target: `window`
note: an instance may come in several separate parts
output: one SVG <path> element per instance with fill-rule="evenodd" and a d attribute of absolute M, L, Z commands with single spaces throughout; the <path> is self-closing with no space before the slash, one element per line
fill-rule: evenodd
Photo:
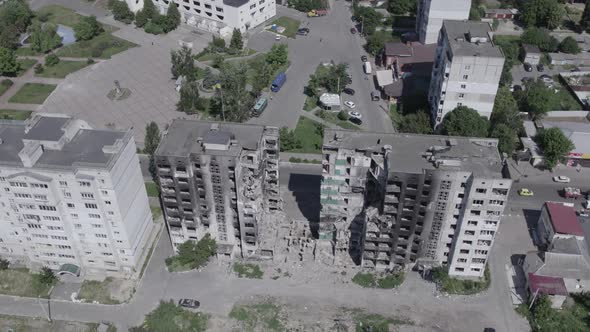
<path fill-rule="evenodd" d="M 461 89 L 466 89 L 466 84 L 462 84 L 460 85 Z"/>
<path fill-rule="evenodd" d="M 17 198 L 31 198 L 31 195 L 30 194 L 14 193 L 14 196 Z"/>
<path fill-rule="evenodd" d="M 465 235 L 469 235 L 470 236 L 475 235 L 475 231 L 470 230 L 466 230 L 464 233 Z"/>
<path fill-rule="evenodd" d="M 502 206 L 504 205 L 504 201 L 500 200 L 491 200 L 489 201 L 490 205 Z"/>
<path fill-rule="evenodd" d="M 460 102 L 458 104 L 457 102 L 457 107 L 464 105 Z"/>
<path fill-rule="evenodd" d="M 113 256 L 113 254 L 108 252 L 102 252 L 101 254 L 104 256 Z"/>
<path fill-rule="evenodd" d="M 67 203 L 67 207 L 69 208 L 73 208 L 71 209 L 75 208 L 75 205 L 72 203 Z"/>
<path fill-rule="evenodd" d="M 473 258 L 472 261 L 472 263 L 481 264 L 485 263 L 485 259 L 483 258 Z"/>
<path fill-rule="evenodd" d="M 467 249 L 461 249 L 460 252 L 460 254 L 469 254 L 469 250 Z"/>
<path fill-rule="evenodd" d="M 69 258 L 74 259 L 75 257 L 76 256 L 65 254 L 59 254 L 59 257 L 64 258 Z"/>
<path fill-rule="evenodd" d="M 64 229 L 60 226 L 47 226 L 47 229 L 50 230 L 62 230 Z"/>
<path fill-rule="evenodd" d="M 57 240 L 67 240 L 67 237 L 66 236 L 62 236 L 52 235 L 51 238 Z"/>
<path fill-rule="evenodd" d="M 473 242 L 469 240 L 463 240 L 463 242 L 462 240 L 463 244 L 472 245 Z"/>
<path fill-rule="evenodd" d="M 104 201 L 106 205 L 111 205 L 111 201 Z"/>
<path fill-rule="evenodd" d="M 65 187 L 69 186 L 68 185 L 66 181 L 59 181 L 60 186 Z"/>
<path fill-rule="evenodd" d="M 477 210 L 474 210 L 470 211 L 470 214 L 474 216 L 478 216 L 481 215 L 481 211 Z"/>
<path fill-rule="evenodd" d="M 26 183 L 22 182 L 9 182 L 10 186 L 15 187 L 28 187 L 28 185 Z"/>
<path fill-rule="evenodd" d="M 97 219 L 101 219 L 101 216 L 98 214 L 89 214 L 89 218 Z"/>
<path fill-rule="evenodd" d="M 39 205 L 39 209 L 41 210 L 50 211 L 56 211 L 56 207 L 52 206 L 44 205 Z"/>
<path fill-rule="evenodd" d="M 465 258 L 459 258 L 457 261 L 457 262 L 462 263 L 466 263 L 467 261 L 467 259 Z"/>
<path fill-rule="evenodd" d="M 476 193 L 478 193 L 484 194 L 488 191 L 486 189 L 482 188 L 477 188 L 476 191 Z"/>
<path fill-rule="evenodd" d="M 34 195 L 34 198 L 37 200 L 47 200 L 47 196 L 45 195 Z"/>
<path fill-rule="evenodd" d="M 67 245 L 57 245 L 57 248 L 62 249 L 71 249 L 71 246 Z"/>
<path fill-rule="evenodd" d="M 465 93 L 459 93 L 458 96 L 458 98 L 463 99 L 465 95 L 463 94 Z"/>
<path fill-rule="evenodd" d="M 107 235 L 105 234 L 96 234 L 94 235 L 98 238 L 107 238 Z"/>
<path fill-rule="evenodd" d="M 498 222 L 499 221 L 491 220 L 485 220 L 485 225 L 492 226 L 497 226 Z"/>
<path fill-rule="evenodd" d="M 71 198 L 72 197 L 70 192 L 68 192 L 64 191 L 63 193 L 66 198 Z"/>
<path fill-rule="evenodd" d="M 73 227 L 78 228 L 82 228 L 82 225 L 77 223 L 73 225 L 75 226 Z"/>
<path fill-rule="evenodd" d="M 480 235 L 482 235 L 493 236 L 495 233 L 495 231 L 489 230 L 482 230 L 481 232 L 480 230 Z"/>
<path fill-rule="evenodd" d="M 78 219 L 79 216 L 77 215 L 79 214 L 73 213 L 71 215 L 72 218 L 77 219 Z"/>
<path fill-rule="evenodd" d="M 463 272 L 464 270 L 465 269 L 461 267 L 457 267 L 456 266 L 455 271 L 459 272 Z"/>
<path fill-rule="evenodd" d="M 95 228 L 103 228 L 103 225 L 99 224 L 92 224 L 92 227 Z"/>
<path fill-rule="evenodd" d="M 43 216 L 44 221 L 45 220 L 52 221 L 60 221 L 60 218 L 56 216 Z"/>
<path fill-rule="evenodd" d="M 487 255 L 488 251 L 486 250 L 476 249 L 475 252 L 475 254 L 482 255 Z"/>
<path fill-rule="evenodd" d="M 36 209 L 36 206 L 32 204 L 18 204 L 19 208 L 24 209 L 29 209 L 33 210 Z"/>
<path fill-rule="evenodd" d="M 471 268 L 471 271 L 475 272 L 479 272 L 482 270 L 479 268 Z"/>
<path fill-rule="evenodd" d="M 467 75 L 463 75 L 463 79 L 466 80 L 467 80 L 469 76 Z"/>
<path fill-rule="evenodd" d="M 465 70 L 470 70 L 471 66 L 469 65 L 465 65 L 464 69 L 465 67 Z"/>
<path fill-rule="evenodd" d="M 28 228 L 35 228 L 40 229 L 41 227 L 41 225 L 37 224 L 27 224 Z"/>
<path fill-rule="evenodd" d="M 89 209 L 96 209 L 98 208 L 97 204 L 91 203 L 85 203 L 85 207 Z"/>
<path fill-rule="evenodd" d="M 477 226 L 478 222 L 476 221 L 470 220 L 469 222 L 468 220 L 468 225 L 473 226 Z"/>
<path fill-rule="evenodd" d="M 47 239 L 48 237 L 48 235 L 42 234 L 32 234 L 32 237 L 41 238 Z"/>
<path fill-rule="evenodd" d="M 84 192 L 82 193 L 81 194 L 82 198 L 89 199 L 94 199 L 94 195 L 91 193 Z"/>
<path fill-rule="evenodd" d="M 114 215 L 114 212 L 112 211 L 107 211 L 107 214 L 110 215 Z"/>
<path fill-rule="evenodd" d="M 30 185 L 34 188 L 42 188 L 47 189 L 48 187 L 48 185 L 47 184 L 43 184 L 33 183 Z"/>
<path fill-rule="evenodd" d="M 78 181 L 79 185 L 82 187 L 90 187 L 91 185 L 91 183 L 87 181 Z"/>

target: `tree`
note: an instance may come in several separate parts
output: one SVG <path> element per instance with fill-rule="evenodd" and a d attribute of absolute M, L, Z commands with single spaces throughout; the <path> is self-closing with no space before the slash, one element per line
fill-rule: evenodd
<path fill-rule="evenodd" d="M 213 111 L 222 117 L 225 121 L 242 122 L 248 119 L 251 113 L 251 109 L 254 105 L 254 97 L 246 90 L 247 78 L 247 67 L 242 64 L 233 64 L 227 63 L 221 67 L 219 78 L 220 89 L 214 99 L 217 101 L 211 105 L 216 107 Z"/>
<path fill-rule="evenodd" d="M 243 46 L 242 34 L 241 33 L 239 29 L 235 28 L 234 28 L 231 39 L 230 44 L 230 49 L 238 50 L 242 50 Z"/>
<path fill-rule="evenodd" d="M 75 37 L 79 40 L 89 40 L 93 38 L 99 34 L 104 31 L 100 23 L 97 21 L 96 16 L 89 16 L 80 18 L 79 22 L 74 25 Z"/>
<path fill-rule="evenodd" d="M 290 151 L 298 149 L 302 147 L 302 143 L 297 137 L 294 132 L 294 130 L 290 130 L 286 127 L 282 127 L 279 131 L 280 149 L 281 152 L 286 151 Z"/>
<path fill-rule="evenodd" d="M 189 114 L 193 114 L 198 112 L 198 110 L 202 108 L 202 103 L 199 94 L 198 84 L 195 80 L 191 80 L 185 79 L 182 84 L 180 91 L 180 99 L 176 106 L 178 111 L 183 112 Z"/>
<path fill-rule="evenodd" d="M 134 14 L 129 8 L 126 2 L 126 1 L 115 0 L 110 7 L 113 14 L 114 19 L 118 21 L 120 21 L 124 23 L 129 24 L 133 21 L 135 16 Z"/>
<path fill-rule="evenodd" d="M 287 64 L 288 58 L 288 50 L 286 44 L 274 44 L 271 48 L 271 50 L 267 53 L 265 58 L 267 63 L 268 63 L 275 69 Z"/>
<path fill-rule="evenodd" d="M 432 128 L 430 115 L 425 111 L 419 110 L 415 113 L 411 113 L 403 116 L 401 121 L 399 125 L 399 132 L 405 133 L 428 134 L 432 134 Z"/>
<path fill-rule="evenodd" d="M 152 19 L 157 15 L 159 15 L 159 13 L 152 1 L 153 0 L 146 0 L 142 1 L 144 2 L 142 10 L 148 19 Z"/>
<path fill-rule="evenodd" d="M 339 120 L 346 121 L 349 119 L 349 116 L 346 111 L 342 110 L 338 113 L 338 115 L 337 116 Z"/>
<path fill-rule="evenodd" d="M 161 135 L 157 124 L 153 121 L 146 126 L 146 130 L 144 148 L 143 152 L 149 155 L 153 155 L 157 148 L 160 142 Z"/>
<path fill-rule="evenodd" d="M 376 27 L 380 25 L 383 17 L 384 16 L 373 8 L 359 6 L 354 9 L 354 15 L 357 21 L 361 23 L 362 28 L 360 32 L 365 35 L 371 35 L 376 31 Z"/>
<path fill-rule="evenodd" d="M 180 25 L 181 21 L 181 15 L 177 7 L 174 2 L 171 2 L 167 9 L 166 20 L 164 31 L 167 32 L 171 31 L 175 29 Z"/>
<path fill-rule="evenodd" d="M 45 53 L 56 48 L 61 45 L 61 37 L 57 33 L 57 26 L 53 24 L 49 23 L 42 24 L 38 22 L 34 22 L 31 26 L 29 30 L 30 34 L 29 41 L 30 39 L 30 47 L 34 50 L 38 52 Z"/>
<path fill-rule="evenodd" d="M 492 127 L 502 124 L 506 125 L 512 129 L 517 130 L 521 127 L 522 121 L 520 117 L 518 105 L 512 94 L 508 88 L 504 86 L 499 88 L 496 95 L 493 109 L 490 120 Z"/>
<path fill-rule="evenodd" d="M 442 124 L 442 130 L 445 135 L 473 137 L 487 137 L 489 125 L 489 121 L 475 110 L 465 106 L 458 106 L 444 117 Z"/>
<path fill-rule="evenodd" d="M 579 25 L 580 25 L 581 30 L 588 32 L 590 31 L 590 1 L 586 1 L 583 13 L 580 19 Z"/>
<path fill-rule="evenodd" d="M 543 129 L 536 137 L 538 143 L 542 148 L 546 166 L 551 169 L 559 162 L 564 161 L 567 154 L 576 147 L 571 140 L 564 135 L 562 131 L 558 128 L 553 127 L 548 129 Z"/>
<path fill-rule="evenodd" d="M 220 37 L 212 36 L 212 40 L 208 45 L 209 49 L 214 53 L 222 53 L 226 51 L 226 43 L 224 39 Z"/>
<path fill-rule="evenodd" d="M 525 30 L 521 36 L 521 42 L 524 44 L 530 44 L 538 46 L 542 51 L 553 52 L 557 50 L 559 43 L 556 38 L 550 35 L 550 31 L 544 28 L 537 28 L 533 27 Z"/>
<path fill-rule="evenodd" d="M 397 15 L 405 15 L 409 13 L 413 15 L 415 13 L 416 9 L 416 1 L 414 0 L 389 0 L 387 3 L 387 11 L 392 14 Z"/>
<path fill-rule="evenodd" d="M 560 52 L 572 54 L 576 54 L 580 53 L 581 50 L 577 42 L 573 37 L 569 36 L 568 36 L 562 40 L 558 47 Z"/>
<path fill-rule="evenodd" d="M 493 129 L 490 136 L 499 139 L 498 150 L 502 153 L 506 153 L 509 157 L 515 149 L 516 145 L 518 139 L 516 133 L 512 128 L 505 124 L 497 124 Z"/>
<path fill-rule="evenodd" d="M 324 1 L 320 0 L 289 0 L 288 2 L 289 6 L 294 8 L 299 11 L 304 12 L 308 12 L 314 9 L 321 9 L 325 7 Z"/>
<path fill-rule="evenodd" d="M 564 13 L 564 9 L 562 5 L 555 0 L 526 0 L 523 5 L 522 10 L 522 18 L 527 27 L 537 26 L 538 27 L 545 27 L 552 30 L 559 26 Z"/>
<path fill-rule="evenodd" d="M 7 259 L 1 258 L 0 259 L 0 270 L 4 270 L 8 269 L 8 268 L 10 264 L 10 263 Z"/>
<path fill-rule="evenodd" d="M 16 49 L 19 44 L 19 33 L 15 27 L 13 26 L 2 26 L 0 23 L 0 47 L 2 47 L 10 49 Z"/>
<path fill-rule="evenodd" d="M 147 13 L 143 10 L 139 10 L 136 14 L 135 17 L 135 25 L 140 28 L 143 28 L 148 22 L 150 18 Z"/>
<path fill-rule="evenodd" d="M 383 34 L 375 34 L 368 36 L 366 39 L 365 50 L 369 53 L 374 56 L 378 55 L 383 49 L 386 41 L 388 40 L 387 36 Z"/>
<path fill-rule="evenodd" d="M 258 93 L 268 86 L 272 78 L 273 73 L 273 69 L 271 65 L 265 61 L 256 61 L 251 64 L 250 68 L 254 73 L 254 77 L 252 83 L 252 88 L 254 92 Z"/>
<path fill-rule="evenodd" d="M 205 89 L 209 89 L 213 88 L 214 85 L 218 83 L 218 77 L 215 75 L 213 73 L 209 67 L 206 67 L 203 80 L 202 85 Z"/>
<path fill-rule="evenodd" d="M 45 60 L 44 62 L 46 67 L 51 67 L 59 63 L 60 61 L 59 57 L 53 53 L 50 53 L 52 54 L 48 54 L 45 58 Z"/>
<path fill-rule="evenodd" d="M 45 285 L 51 285 L 55 283 L 57 279 L 56 275 L 54 273 L 49 267 L 45 266 L 43 266 L 39 274 L 37 274 L 38 281 L 42 284 Z"/>
<path fill-rule="evenodd" d="M 0 75 L 9 76 L 15 76 L 19 70 L 20 66 L 17 60 L 15 53 L 10 49 L 0 47 Z"/>
<path fill-rule="evenodd" d="M 172 65 L 171 70 L 172 75 L 175 79 L 181 76 L 187 77 L 193 75 L 195 69 L 194 65 L 194 61 L 191 49 L 185 46 L 183 46 L 180 50 L 176 50 L 171 51 L 171 61 Z"/>
<path fill-rule="evenodd" d="M 31 22 L 33 15 L 33 13 L 29 7 L 28 2 L 20 0 L 8 0 L 3 3 L 0 7 L 0 30 L 4 30 L 8 27 L 11 27 L 15 29 L 17 33 L 24 33 Z"/>
<path fill-rule="evenodd" d="M 209 258 L 215 255 L 217 250 L 217 245 L 215 240 L 211 238 L 208 232 L 202 239 L 197 242 L 190 240 L 187 241 L 178 246 L 178 255 L 172 257 L 172 260 L 176 260 L 177 263 L 182 266 L 186 266 L 190 269 L 194 269 L 199 268 L 207 264 Z M 170 260 L 167 259 L 168 265 Z"/>
<path fill-rule="evenodd" d="M 552 100 L 553 92 L 545 85 L 543 81 L 537 80 L 527 86 L 526 90 L 526 94 L 524 102 L 524 106 L 534 120 L 541 119 L 550 109 L 550 101 Z"/>

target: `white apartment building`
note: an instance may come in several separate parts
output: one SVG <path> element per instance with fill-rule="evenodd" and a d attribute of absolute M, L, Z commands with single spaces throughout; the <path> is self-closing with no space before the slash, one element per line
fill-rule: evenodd
<path fill-rule="evenodd" d="M 220 34 L 224 36 L 230 35 L 234 28 L 236 28 L 243 32 L 255 27 L 270 19 L 276 15 L 276 0 L 152 0 L 155 5 L 160 11 L 161 14 L 165 14 L 170 3 L 176 4 L 182 17 L 183 22 L 204 30 Z M 143 0 L 125 0 L 132 11 L 136 12 L 143 8 Z"/>
<path fill-rule="evenodd" d="M 130 278 L 141 268 L 143 254 L 148 248 L 148 239 L 153 226 L 152 217 L 136 151 L 136 146 L 131 132 L 92 129 L 86 122 L 63 115 L 53 114 L 35 115 L 28 121 L 0 121 L 0 256 L 35 269 L 45 265 L 55 270 L 75 267 L 85 275 L 107 275 Z"/>
<path fill-rule="evenodd" d="M 479 114 L 489 119 L 492 111 L 504 63 L 504 57 L 499 47 L 495 46 L 492 41 L 491 29 L 488 23 L 465 21 L 449 21 L 445 20 L 440 35 L 435 57 L 428 97 L 431 108 L 435 128 L 441 123 L 447 113 L 459 106 L 466 106 L 477 110 Z"/>
<path fill-rule="evenodd" d="M 440 30 L 444 20 L 468 20 L 471 4 L 471 0 L 417 0 L 416 30 L 420 42 L 424 44 L 432 44 L 437 42 Z"/>

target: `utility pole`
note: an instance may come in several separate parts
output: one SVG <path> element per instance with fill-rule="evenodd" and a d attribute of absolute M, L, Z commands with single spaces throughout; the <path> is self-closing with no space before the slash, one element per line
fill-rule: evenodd
<path fill-rule="evenodd" d="M 223 93 L 222 87 L 220 84 L 220 88 L 219 88 L 222 106 L 222 118 L 225 123 L 225 108 L 224 104 Z"/>
<path fill-rule="evenodd" d="M 38 302 L 42 309 L 45 315 L 47 316 L 47 320 L 50 322 L 52 322 L 51 316 L 50 299 L 52 291 L 54 287 L 53 285 L 48 292 L 47 304 L 48 310 L 47 308 L 47 312 L 41 302 L 40 294 L 38 297 Z"/>

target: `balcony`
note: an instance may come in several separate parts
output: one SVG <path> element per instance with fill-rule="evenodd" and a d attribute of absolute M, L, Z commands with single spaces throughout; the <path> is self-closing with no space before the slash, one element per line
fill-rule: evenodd
<path fill-rule="evenodd" d="M 160 177 L 159 182 L 162 185 L 169 185 L 173 186 L 174 184 L 174 182 L 172 178 L 170 177 Z"/>
<path fill-rule="evenodd" d="M 390 184 L 386 185 L 386 192 L 389 193 L 399 193 L 401 190 L 400 186 L 393 184 Z"/>
<path fill-rule="evenodd" d="M 162 192 L 165 194 L 173 195 L 175 194 L 175 190 L 173 188 L 169 187 L 162 187 Z"/>
<path fill-rule="evenodd" d="M 164 202 L 171 203 L 176 203 L 177 201 L 175 197 L 171 197 L 165 196 L 163 199 Z"/>

